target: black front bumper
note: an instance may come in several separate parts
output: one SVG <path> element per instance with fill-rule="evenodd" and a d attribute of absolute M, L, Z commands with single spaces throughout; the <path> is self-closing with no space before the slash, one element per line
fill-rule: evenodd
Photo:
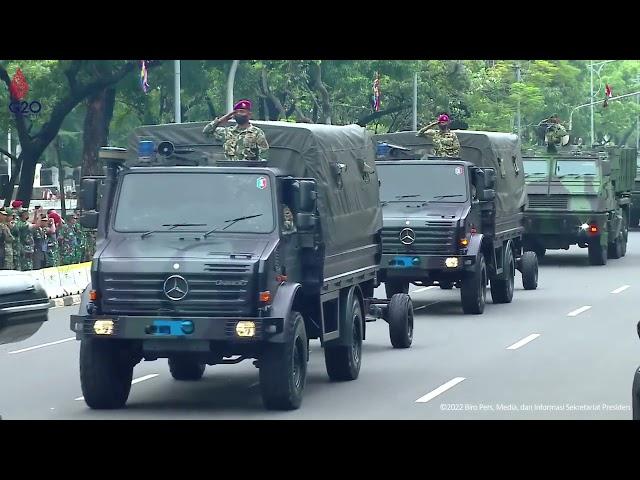
<path fill-rule="evenodd" d="M 84 315 L 71 315 L 70 320 L 70 329 L 76 333 L 76 339 L 80 340 L 84 338 L 109 338 L 133 340 L 175 340 L 188 341 L 197 340 L 220 341 L 229 343 L 240 344 L 275 341 L 283 331 L 284 319 L 273 317 L 254 317 L 240 318 L 218 317 L 190 317 L 180 318 L 141 316 L 99 315 L 94 316 Z M 237 334 L 236 327 L 239 321 L 250 321 L 255 323 L 255 335 L 250 337 L 242 337 Z M 95 322 L 100 320 L 111 320 L 113 324 L 113 332 L 109 334 L 97 334 L 94 329 Z"/>
<path fill-rule="evenodd" d="M 464 272 L 473 270 L 476 262 L 476 255 L 436 255 L 414 254 L 384 254 L 383 252 L 381 263 L 382 276 L 386 279 L 398 279 L 415 280 L 444 275 L 453 277 L 458 276 Z M 458 266 L 454 267 L 447 267 L 446 260 L 452 258 L 458 258 Z"/>

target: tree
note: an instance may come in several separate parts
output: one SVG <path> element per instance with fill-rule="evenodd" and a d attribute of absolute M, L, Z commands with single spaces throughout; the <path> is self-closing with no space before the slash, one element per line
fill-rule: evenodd
<path fill-rule="evenodd" d="M 13 114 L 13 123 L 17 131 L 21 149 L 20 156 L 13 158 L 21 177 L 17 197 L 28 206 L 31 197 L 36 163 L 46 148 L 56 136 L 68 114 L 85 99 L 113 86 L 135 69 L 136 61 L 119 61 L 115 62 L 76 60 L 71 61 L 47 61 L 35 66 L 45 68 L 35 79 L 53 92 L 50 98 L 51 103 L 44 107 L 42 118 L 46 116 L 46 120 L 34 122 L 19 113 Z M 0 65 L 0 79 L 5 83 L 10 100 L 15 100 L 10 91 L 11 79 L 5 65 Z M 39 129 L 33 133 L 33 127 L 39 123 Z M 11 189 L 17 176 L 13 175 Z M 5 155 L 10 152 L 2 151 Z"/>

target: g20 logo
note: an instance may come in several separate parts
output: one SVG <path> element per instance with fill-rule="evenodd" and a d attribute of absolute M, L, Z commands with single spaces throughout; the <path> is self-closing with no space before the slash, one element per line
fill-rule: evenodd
<path fill-rule="evenodd" d="M 37 115 L 42 109 L 41 103 L 36 100 L 29 102 L 23 100 L 21 101 L 14 101 L 9 104 L 9 111 L 16 115 Z"/>

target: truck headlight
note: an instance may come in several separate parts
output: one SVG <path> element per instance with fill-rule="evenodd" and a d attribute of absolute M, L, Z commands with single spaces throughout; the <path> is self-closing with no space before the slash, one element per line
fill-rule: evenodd
<path fill-rule="evenodd" d="M 450 268 L 454 268 L 458 267 L 459 263 L 459 261 L 457 257 L 448 257 L 450 258 L 446 258 L 445 263 L 446 267 Z"/>
<path fill-rule="evenodd" d="M 241 321 L 236 324 L 235 330 L 238 336 L 241 337 L 251 337 L 255 336 L 255 323 L 252 321 Z"/>
<path fill-rule="evenodd" d="M 112 335 L 114 330 L 114 324 L 113 320 L 98 320 L 94 322 L 93 328 L 94 332 L 98 335 Z"/>

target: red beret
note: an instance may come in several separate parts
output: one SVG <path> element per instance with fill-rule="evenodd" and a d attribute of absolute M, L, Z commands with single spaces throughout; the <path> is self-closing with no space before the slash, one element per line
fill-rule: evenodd
<path fill-rule="evenodd" d="M 23 203 L 21 200 L 14 200 L 11 205 L 12 205 L 12 207 L 17 209 L 22 207 Z"/>
<path fill-rule="evenodd" d="M 250 111 L 251 109 L 252 104 L 250 100 L 241 100 L 234 105 L 234 110 L 239 110 L 241 109 Z"/>

